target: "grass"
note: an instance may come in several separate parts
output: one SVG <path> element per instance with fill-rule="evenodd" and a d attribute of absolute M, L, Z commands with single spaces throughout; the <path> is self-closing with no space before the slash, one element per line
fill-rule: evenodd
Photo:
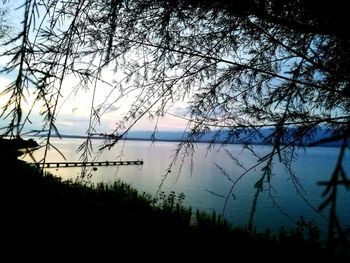
<path fill-rule="evenodd" d="M 198 211 L 194 214 L 191 209 L 181 206 L 185 195 L 173 193 L 163 193 L 156 199 L 145 193 L 141 194 L 127 184 L 119 182 L 109 185 L 104 184 L 86 185 L 71 181 L 65 181 L 48 173 L 43 175 L 41 171 L 20 161 L 1 156 L 2 182 L 1 187 L 5 202 L 2 206 L 2 227 L 4 251 L 10 255 L 12 260 L 19 258 L 28 258 L 51 260 L 59 258 L 66 259 L 76 258 L 82 260 L 96 258 L 102 261 L 108 258 L 117 260 L 126 257 L 130 260 L 135 259 L 155 259 L 166 256 L 165 260 L 185 260 L 190 258 L 208 260 L 212 258 L 216 260 L 229 258 L 234 259 L 242 256 L 246 259 L 265 258 L 271 261 L 309 259 L 314 261 L 329 259 L 341 261 L 342 257 L 336 257 L 324 247 L 317 234 L 317 228 L 308 227 L 308 223 L 301 221 L 299 228 L 290 231 L 281 230 L 279 235 L 273 236 L 267 231 L 263 233 L 250 233 L 244 229 L 231 227 L 224 219 L 214 213 L 211 215 Z"/>

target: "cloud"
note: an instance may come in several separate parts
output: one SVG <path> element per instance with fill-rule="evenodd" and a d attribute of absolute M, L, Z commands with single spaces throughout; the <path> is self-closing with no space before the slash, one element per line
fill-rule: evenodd
<path fill-rule="evenodd" d="M 120 108 L 120 106 L 110 105 L 112 106 L 106 107 L 105 108 L 105 113 L 109 113 L 118 111 Z"/>
<path fill-rule="evenodd" d="M 183 117 L 187 115 L 189 111 L 188 107 L 176 106 L 178 107 L 175 107 L 172 109 L 170 113 L 175 115 Z"/>

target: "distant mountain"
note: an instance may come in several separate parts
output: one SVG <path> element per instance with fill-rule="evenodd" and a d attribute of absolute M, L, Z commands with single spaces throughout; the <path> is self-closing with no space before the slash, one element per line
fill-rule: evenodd
<path fill-rule="evenodd" d="M 155 133 L 152 132 L 154 131 L 132 131 L 127 134 L 126 139 L 136 139 L 151 140 L 153 139 L 161 141 L 181 141 L 184 139 L 184 135 L 185 136 L 183 132 L 169 131 L 162 131 Z M 154 135 L 154 137 L 151 136 Z"/>
<path fill-rule="evenodd" d="M 252 144 L 266 144 L 263 138 L 266 138 L 274 132 L 274 129 L 270 128 L 260 129 L 260 136 L 254 135 L 253 131 L 246 130 L 241 134 L 243 134 L 241 138 L 231 139 L 233 138 L 229 131 L 225 132 L 217 133 L 215 131 L 211 131 L 199 136 L 196 142 L 211 142 L 220 143 L 224 142 L 234 144 L 242 144 L 247 137 Z M 182 132 L 168 131 L 161 131 L 154 134 L 152 131 L 132 131 L 127 134 L 126 139 L 133 140 L 149 140 L 153 139 L 157 141 L 181 141 L 186 139 L 186 135 Z M 319 129 L 315 130 L 312 137 L 305 136 L 302 141 L 307 145 L 323 140 L 323 142 L 316 144 L 317 146 L 332 147 L 337 147 L 341 146 L 342 141 L 330 141 L 324 140 L 332 135 L 324 128 Z"/>
<path fill-rule="evenodd" d="M 197 137 L 196 142 L 203 142 L 207 143 L 210 142 L 219 143 L 238 144 L 242 144 L 248 138 L 250 143 L 258 145 L 265 144 L 269 144 L 269 142 L 263 140 L 274 132 L 274 129 L 270 128 L 260 129 L 260 136 L 254 134 L 252 130 L 246 129 L 239 138 L 237 137 L 232 137 L 230 131 L 223 131 L 219 133 L 212 131 L 208 132 Z M 176 141 L 180 142 L 186 139 L 186 134 L 182 132 L 172 131 L 161 131 L 154 133 L 151 131 L 132 131 L 127 133 L 128 134 L 121 139 L 134 140 L 144 140 L 167 141 Z M 327 141 L 326 139 L 330 137 L 330 133 L 325 129 L 321 128 L 314 131 L 313 137 L 304 136 L 302 141 L 304 145 L 312 145 L 313 142 L 317 142 L 322 140 L 323 141 L 315 146 L 332 147 L 337 147 L 341 146 L 342 141 Z M 75 135 L 62 135 L 62 137 L 79 138 L 85 138 L 85 136 Z M 94 134 L 93 138 L 98 139 L 105 139 L 106 137 L 95 135 Z M 294 130 L 289 130 L 292 132 Z"/>

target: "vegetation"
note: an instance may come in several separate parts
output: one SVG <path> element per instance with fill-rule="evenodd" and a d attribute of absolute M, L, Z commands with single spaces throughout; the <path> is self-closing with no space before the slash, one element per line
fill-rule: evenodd
<path fill-rule="evenodd" d="M 315 260 L 334 256 L 333 253 L 323 248 L 323 243 L 315 236 L 303 237 L 303 228 L 313 230 L 304 224 L 294 232 L 281 231 L 279 235 L 273 236 L 267 232 L 263 234 L 253 234 L 245 230 L 230 226 L 219 216 L 198 212 L 193 216 L 191 210 L 182 206 L 183 194 L 177 195 L 173 192 L 156 199 L 147 194 L 140 194 L 124 182 L 116 182 L 111 185 L 100 184 L 88 185 L 71 181 L 65 181 L 48 173 L 44 175 L 36 168 L 19 161 L 7 160 L 8 172 L 2 174 L 2 187 L 5 199 L 2 211 L 5 253 L 9 253 L 12 259 L 26 258 L 45 259 L 76 257 L 81 260 L 95 257 L 112 260 L 127 257 L 131 259 L 140 256 L 153 259 L 166 251 L 172 251 L 168 256 L 180 259 L 189 258 L 199 259 L 204 258 L 223 259 L 233 255 L 249 257 L 255 253 L 271 253 L 268 258 L 280 261 L 280 256 L 291 258 L 306 257 Z M 340 262 L 343 258 L 338 255 L 334 259 Z M 6 157 L 2 156 L 2 165 Z"/>
<path fill-rule="evenodd" d="M 9 34 L 9 25 L 6 21 L 7 15 L 7 10 L 3 8 L 0 7 L 0 43 L 6 38 Z"/>
<path fill-rule="evenodd" d="M 128 111 L 118 122 L 110 137 L 100 148 L 110 148 L 143 117 L 160 118 L 166 114 L 179 115 L 169 109 L 178 101 L 188 102 L 189 106 L 185 115 L 178 116 L 188 120 L 188 137 L 180 144 L 176 156 L 194 153 L 193 141 L 212 129 L 218 134 L 225 130 L 228 141 L 242 141 L 248 146 L 255 136 L 272 145 L 272 150 L 267 156 L 258 156 L 262 165 L 261 178 L 255 183 L 255 197 L 248 225 L 252 232 L 254 225 L 253 217 L 259 195 L 265 188 L 272 189 L 272 176 L 274 157 L 285 164 L 291 179 L 300 190 L 292 166 L 296 147 L 300 145 L 318 145 L 313 135 L 320 126 L 326 127 L 330 135 L 322 141 L 342 141 L 338 160 L 328 181 L 321 184 L 325 187 L 324 200 L 318 209 L 329 209 L 329 247 L 339 238 L 345 244 L 348 238 L 337 216 L 337 192 L 340 187 L 348 187 L 350 183 L 344 164 L 345 154 L 348 150 L 350 133 L 350 36 L 344 26 L 347 22 L 346 3 L 336 0 L 331 5 L 317 1 L 231 0 L 202 1 L 198 0 L 79 0 L 23 0 L 23 27 L 3 46 L 7 48 L 3 56 L 10 59 L 3 69 L 2 73 L 15 73 L 16 77 L 11 85 L 3 88 L 9 99 L 2 109 L 1 116 L 8 122 L 2 134 L 15 137 L 21 134 L 24 128 L 31 120 L 33 107 L 39 105 L 43 117 L 42 128 L 37 132 L 45 136 L 47 149 L 49 148 L 51 135 L 57 132 L 56 123 L 63 84 L 67 76 L 74 75 L 80 80 L 79 85 L 73 89 L 73 93 L 89 87 L 93 90 L 89 124 L 86 131 L 88 138 L 82 146 L 82 160 L 87 160 L 92 152 L 90 139 L 105 112 L 116 103 L 122 102 L 126 95 L 135 95 Z M 102 83 L 110 87 L 110 95 L 101 105 L 95 102 L 98 87 Z M 21 108 L 27 93 L 31 93 L 33 86 L 35 99 L 31 108 L 26 112 Z M 105 83 L 103 72 L 113 70 L 118 77 L 109 83 Z M 259 130 L 263 127 L 273 127 L 273 133 L 265 137 Z M 227 199 L 233 191 L 238 181 L 234 181 Z M 246 168 L 246 172 L 253 169 L 259 164 Z"/>

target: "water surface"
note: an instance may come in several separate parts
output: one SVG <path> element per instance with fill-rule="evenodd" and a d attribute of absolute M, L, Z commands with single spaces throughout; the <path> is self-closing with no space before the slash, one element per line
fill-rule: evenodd
<path fill-rule="evenodd" d="M 228 154 L 217 145 L 214 150 L 207 151 L 208 144 L 204 143 L 197 144 L 195 150 L 196 154 L 192 158 L 188 155 L 182 163 L 180 159 L 171 168 L 171 172 L 167 172 L 172 161 L 177 146 L 177 142 L 157 142 L 153 144 L 148 141 L 123 141 L 110 150 L 105 150 L 99 158 L 100 161 L 137 160 L 144 160 L 144 165 L 138 165 L 98 167 L 96 171 L 90 170 L 92 182 L 102 182 L 111 183 L 119 179 L 130 184 L 140 191 L 154 194 L 158 190 L 163 178 L 167 175 L 161 188 L 166 194 L 173 190 L 177 193 L 184 193 L 186 197 L 183 204 L 192 208 L 212 212 L 222 213 L 226 199 L 234 181 L 246 171 L 234 163 Z M 321 215 L 312 209 L 318 207 L 322 201 L 323 186 L 319 186 L 318 181 L 327 181 L 335 166 L 340 148 L 322 147 L 315 147 L 297 151 L 298 157 L 293 163 L 293 170 L 302 188 L 297 186 L 278 159 L 274 159 L 274 167 L 270 187 L 266 186 L 260 194 L 254 221 L 259 231 L 268 228 L 275 231 L 281 226 L 293 227 L 300 216 L 307 220 L 314 220 L 324 231 L 327 229 L 326 210 Z M 256 191 L 254 185 L 261 175 L 261 165 L 250 171 L 239 180 L 228 199 L 224 215 L 233 224 L 243 226 L 247 223 Z M 65 138 L 61 140 L 54 138 L 54 144 L 64 155 L 67 161 L 78 161 L 80 155 L 75 152 L 81 143 L 82 139 Z M 227 145 L 226 149 L 247 169 L 256 163 L 257 159 L 249 150 L 242 151 L 242 145 Z M 338 211 L 343 225 L 350 225 L 350 192 L 342 189 L 339 193 Z M 81 173 L 81 168 L 50 168 L 51 172 L 65 179 L 76 179 Z M 47 162 L 65 161 L 53 148 L 48 154 Z M 253 146 L 257 156 L 263 156 L 272 150 L 267 146 Z M 350 171 L 350 159 L 348 154 L 344 163 L 346 171 Z M 222 167 L 230 178 L 223 175 L 218 166 Z M 43 151 L 36 151 L 35 155 L 38 160 Z M 102 140 L 93 140 L 95 146 L 100 144 Z"/>

